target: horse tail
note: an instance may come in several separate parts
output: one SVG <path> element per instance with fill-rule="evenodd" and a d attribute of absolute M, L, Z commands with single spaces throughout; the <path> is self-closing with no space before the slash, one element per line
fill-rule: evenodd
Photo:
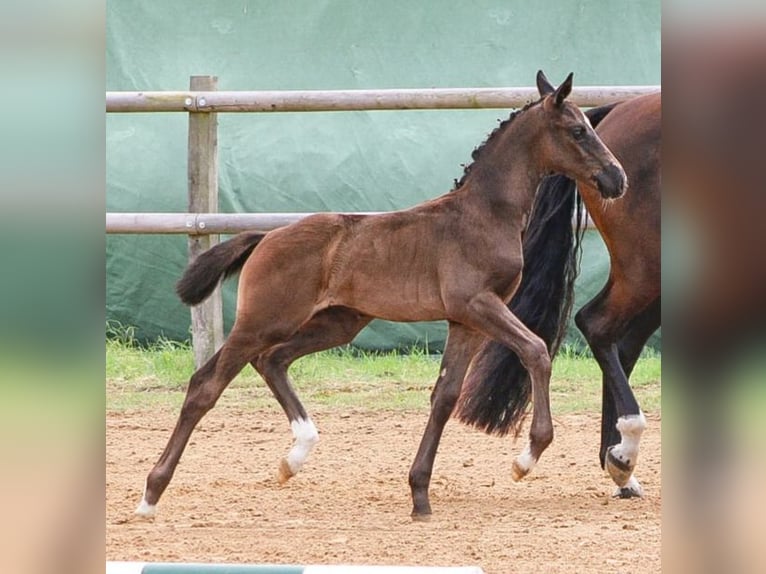
<path fill-rule="evenodd" d="M 615 107 L 622 102 L 617 102 L 595 108 L 591 108 L 585 112 L 586 115 L 590 121 L 593 128 L 596 128 L 603 118 L 607 116 Z"/>
<path fill-rule="evenodd" d="M 220 281 L 239 271 L 258 243 L 265 237 L 265 233 L 255 232 L 244 232 L 231 239 L 216 245 L 199 256 L 188 266 L 183 275 L 176 285 L 176 292 L 183 303 L 192 306 L 198 304 L 209 297 Z"/>
<path fill-rule="evenodd" d="M 523 241 L 524 264 L 521 284 L 508 305 L 509 309 L 528 327 L 545 341 L 551 357 L 555 356 L 564 337 L 574 301 L 574 283 L 578 274 L 585 215 L 575 181 L 559 174 L 548 178 L 541 183 Z M 487 341 L 480 348 L 465 379 L 455 416 L 462 422 L 480 429 L 489 434 L 504 435 L 511 431 L 518 434 L 532 396 L 532 387 L 529 375 L 516 354 L 505 346 L 493 341 Z M 587 113 L 594 128 L 617 104 L 591 109 Z M 574 230 L 572 224 L 573 216 L 575 220 Z"/>

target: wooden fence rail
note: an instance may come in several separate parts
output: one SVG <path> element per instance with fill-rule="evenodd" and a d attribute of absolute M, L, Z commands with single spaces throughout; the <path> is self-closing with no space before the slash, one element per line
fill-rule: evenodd
<path fill-rule="evenodd" d="M 538 95 L 536 88 L 456 88 L 304 91 L 217 91 L 217 78 L 213 76 L 191 76 L 189 91 L 106 92 L 106 113 L 146 112 L 186 112 L 189 116 L 188 177 L 189 213 L 106 213 L 106 233 L 181 233 L 189 236 L 189 257 L 192 261 L 197 255 L 217 242 L 219 234 L 229 234 L 250 229 L 266 231 L 289 224 L 309 214 L 302 213 L 218 214 L 217 150 L 217 112 L 287 112 L 377 110 L 408 110 L 518 108 L 536 99 Z M 217 289 L 208 301 L 192 310 L 192 341 L 197 367 L 201 366 L 223 344 L 221 296 Z M 659 86 L 575 87 L 569 100 L 582 107 L 597 106 L 661 90 Z"/>
<path fill-rule="evenodd" d="M 296 213 L 288 213 L 106 213 L 106 232 L 112 234 L 185 234 L 189 235 L 234 234 L 244 231 L 256 231 L 267 232 L 293 223 L 313 214 L 308 212 Z M 356 213 L 375 214 L 383 212 L 353 212 Z"/>
<path fill-rule="evenodd" d="M 260 213 L 113 213 L 106 213 L 106 233 L 111 234 L 183 234 L 193 236 L 201 236 L 213 234 L 234 234 L 246 231 L 256 231 L 267 232 L 294 223 L 314 213 L 308 212 Z M 352 213 L 373 215 L 385 212 L 354 212 Z M 592 222 L 589 218 L 585 227 L 593 227 Z"/>
<path fill-rule="evenodd" d="M 482 108 L 518 108 L 538 98 L 537 88 L 433 88 L 425 89 L 348 90 L 310 91 L 262 91 L 110 92 L 106 92 L 106 112 L 283 112 L 381 110 L 475 109 Z M 575 87 L 568 99 L 579 106 L 594 107 L 648 93 L 659 91 L 659 86 L 613 86 L 609 87 Z"/>

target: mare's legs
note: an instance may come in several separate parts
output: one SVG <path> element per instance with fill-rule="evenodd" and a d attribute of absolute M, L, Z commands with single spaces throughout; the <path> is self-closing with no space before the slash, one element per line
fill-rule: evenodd
<path fill-rule="evenodd" d="M 240 331 L 233 331 L 219 351 L 203 366 L 192 375 L 178 421 L 164 450 L 159 459 L 148 475 L 142 500 L 135 512 L 139 517 L 152 518 L 156 512 L 156 505 L 171 479 L 192 432 L 205 413 L 211 409 L 225 388 L 247 363 L 252 356 L 252 350 L 255 343 L 254 337 Z"/>
<path fill-rule="evenodd" d="M 640 489 L 635 479 L 630 480 L 636 463 L 641 435 L 645 428 L 646 422 L 629 384 L 620 356 L 620 341 L 625 331 L 625 327 L 635 316 L 633 309 L 645 307 L 648 312 L 636 320 L 636 332 L 623 343 L 623 356 L 631 370 L 646 339 L 656 327 L 644 335 L 659 314 L 659 302 L 644 307 L 633 298 L 638 294 L 632 291 L 627 292 L 617 289 L 611 278 L 603 290 L 576 314 L 575 322 L 584 335 L 603 373 L 604 397 L 607 401 L 604 410 L 602 427 L 614 425 L 622 440 L 618 445 L 607 448 L 605 455 L 605 466 L 617 486 Z M 618 420 L 613 423 L 615 410 Z M 602 429 L 602 441 L 606 434 Z"/>
<path fill-rule="evenodd" d="M 461 322 L 511 349 L 518 357 L 529 373 L 531 379 L 533 392 L 533 415 L 529 435 L 529 443 L 525 449 L 515 460 L 512 467 L 512 477 L 516 480 L 523 478 L 534 466 L 542 453 L 552 441 L 554 433 L 550 410 L 549 389 L 551 370 L 551 360 L 545 342 L 521 322 L 498 296 L 492 293 L 482 293 L 472 298 L 464 309 L 452 310 L 459 317 Z"/>
<path fill-rule="evenodd" d="M 371 318 L 345 307 L 333 307 L 322 310 L 312 317 L 292 338 L 261 353 L 252 363 L 255 369 L 259 372 L 282 407 L 290 422 L 294 438 L 294 444 L 288 455 L 281 460 L 277 477 L 280 483 L 284 483 L 301 469 L 318 439 L 318 433 L 291 385 L 287 372 L 289 367 L 294 361 L 302 356 L 348 343 L 353 339 L 360 330 L 370 322 Z"/>
<path fill-rule="evenodd" d="M 661 324 L 660 300 L 658 297 L 651 305 L 632 319 L 625 334 L 618 343 L 618 351 L 621 365 L 626 376 L 629 379 L 633 369 L 649 337 Z M 601 440 L 599 455 L 602 468 L 605 468 L 607 451 L 609 447 L 618 444 L 621 440 L 621 435 L 616 425 L 618 421 L 618 414 L 609 384 L 604 374 L 602 386 L 602 417 Z M 635 496 L 642 496 L 642 490 L 635 476 L 631 476 L 626 486 L 616 488 L 615 495 L 625 499 Z"/>
<path fill-rule="evenodd" d="M 456 323 L 450 323 L 448 337 L 440 368 L 440 373 L 431 395 L 431 412 L 418 450 L 409 474 L 409 482 L 411 489 L 413 504 L 412 517 L 416 519 L 426 519 L 431 513 L 428 490 L 435 457 L 443 430 L 452 413 L 460 393 L 463 380 L 468 367 L 480 344 L 484 339 L 480 334 Z"/>

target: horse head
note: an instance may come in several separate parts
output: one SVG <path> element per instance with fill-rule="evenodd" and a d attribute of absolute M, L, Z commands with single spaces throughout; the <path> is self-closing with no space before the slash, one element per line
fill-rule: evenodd
<path fill-rule="evenodd" d="M 540 159 L 542 170 L 551 173 L 562 173 L 573 179 L 592 182 L 604 198 L 610 199 L 622 196 L 627 188 L 627 178 L 620 163 L 597 135 L 584 113 L 575 105 L 565 99 L 571 94 L 573 74 L 571 72 L 558 88 L 554 88 L 549 82 L 542 71 L 537 72 L 537 87 L 542 100 L 534 111 L 538 118 L 540 139 L 539 144 Z"/>

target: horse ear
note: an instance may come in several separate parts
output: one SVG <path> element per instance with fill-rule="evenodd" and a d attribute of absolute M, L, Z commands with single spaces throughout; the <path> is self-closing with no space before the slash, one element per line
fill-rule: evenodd
<path fill-rule="evenodd" d="M 561 106 L 563 102 L 570 94 L 572 89 L 572 84 L 573 74 L 571 71 L 570 73 L 562 84 L 555 90 L 554 99 L 557 106 Z"/>
<path fill-rule="evenodd" d="M 541 97 L 543 97 L 555 91 L 555 89 L 550 83 L 545 75 L 542 70 L 538 70 L 536 78 L 537 88 Z"/>

